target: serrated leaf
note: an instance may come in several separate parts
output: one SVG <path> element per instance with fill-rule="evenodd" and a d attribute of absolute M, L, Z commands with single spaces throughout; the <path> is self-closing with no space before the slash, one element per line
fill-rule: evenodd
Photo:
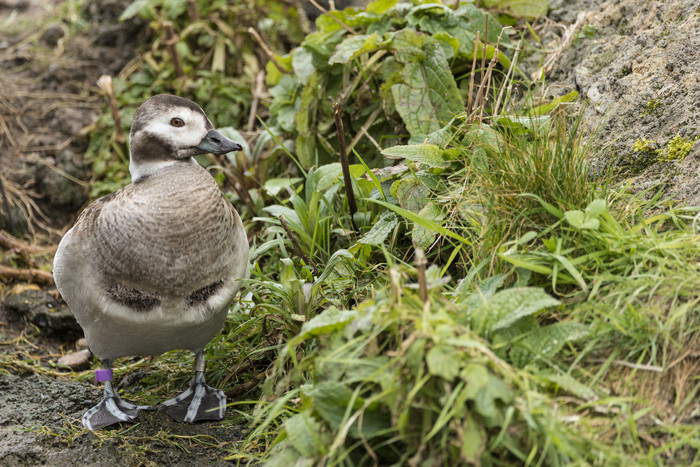
<path fill-rule="evenodd" d="M 449 381 L 451 381 L 459 375 L 460 371 L 460 353 L 454 346 L 439 344 L 431 348 L 426 355 L 426 361 L 429 373 L 433 375 L 441 377 Z"/>
<path fill-rule="evenodd" d="M 378 246 L 382 245 L 388 236 L 392 233 L 398 222 L 397 215 L 390 211 L 384 211 L 380 217 L 370 230 L 358 241 L 363 244 Z"/>
<path fill-rule="evenodd" d="M 335 51 L 329 58 L 329 64 L 345 64 L 364 53 L 376 51 L 380 42 L 380 36 L 376 33 L 369 35 L 357 35 L 347 38 L 336 46 Z"/>
<path fill-rule="evenodd" d="M 506 327 L 523 317 L 531 315 L 547 307 L 560 305 L 559 301 L 550 296 L 540 288 L 528 287 L 515 287 L 498 292 L 487 302 L 473 311 L 473 318 L 476 322 L 477 327 L 481 332 L 488 331 L 492 332 Z"/>

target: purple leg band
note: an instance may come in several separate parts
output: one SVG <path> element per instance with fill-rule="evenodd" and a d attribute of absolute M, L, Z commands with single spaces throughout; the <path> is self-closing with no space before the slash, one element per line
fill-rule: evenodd
<path fill-rule="evenodd" d="M 113 373 L 112 369 L 97 369 L 99 370 L 95 370 L 95 375 L 96 381 L 100 382 L 111 381 L 113 380 Z"/>

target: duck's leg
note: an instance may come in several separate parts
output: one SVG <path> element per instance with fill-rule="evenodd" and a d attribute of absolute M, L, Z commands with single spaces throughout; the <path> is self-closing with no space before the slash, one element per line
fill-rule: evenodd
<path fill-rule="evenodd" d="M 224 418 L 226 407 L 226 396 L 222 391 L 211 387 L 206 384 L 204 374 L 206 364 L 204 359 L 202 350 L 195 352 L 195 375 L 190 383 L 190 387 L 183 393 L 163 403 L 160 408 L 175 420 L 179 422 L 191 422 L 209 420 L 220 420 Z"/>
<path fill-rule="evenodd" d="M 153 409 L 149 406 L 138 406 L 122 400 L 117 393 L 113 390 L 112 383 L 113 377 L 110 360 L 102 360 L 103 369 L 96 371 L 96 380 L 105 382 L 104 396 L 101 402 L 87 411 L 83 414 L 82 421 L 84 427 L 90 430 L 96 430 L 116 423 L 133 421 L 138 415 L 141 410 L 146 410 Z"/>

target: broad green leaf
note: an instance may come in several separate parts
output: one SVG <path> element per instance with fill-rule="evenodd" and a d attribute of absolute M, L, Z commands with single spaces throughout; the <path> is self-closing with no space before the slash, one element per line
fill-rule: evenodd
<path fill-rule="evenodd" d="M 471 414 L 466 417 L 463 427 L 464 432 L 462 438 L 462 442 L 460 447 L 463 458 L 470 464 L 478 465 L 480 455 L 483 451 L 486 440 L 486 432 L 479 422 Z"/>
<path fill-rule="evenodd" d="M 382 245 L 387 238 L 394 230 L 398 222 L 397 215 L 390 211 L 384 211 L 372 227 L 359 241 L 361 244 L 378 246 Z"/>
<path fill-rule="evenodd" d="M 522 317 L 531 315 L 547 307 L 559 305 L 559 301 L 550 296 L 540 288 L 526 287 L 515 287 L 498 292 L 485 303 L 472 312 L 472 323 L 479 332 L 492 331 L 507 327 Z"/>
<path fill-rule="evenodd" d="M 342 167 L 340 163 L 330 163 L 322 166 L 315 170 L 314 174 L 316 189 L 321 192 L 324 192 L 333 185 L 338 178 L 342 176 Z"/>
<path fill-rule="evenodd" d="M 497 8 L 505 11 L 511 16 L 527 18 L 538 18 L 546 15 L 549 8 L 548 0 L 484 0 L 481 5 L 486 8 Z"/>
<path fill-rule="evenodd" d="M 454 346 L 439 344 L 431 348 L 426 355 L 426 361 L 430 374 L 441 377 L 449 381 L 451 381 L 458 376 L 460 372 L 461 354 Z"/>
<path fill-rule="evenodd" d="M 413 162 L 417 162 L 428 165 L 430 167 L 445 168 L 449 166 L 450 161 L 446 159 L 444 152 L 441 148 L 432 144 L 418 144 L 416 145 L 402 145 L 390 147 L 382 150 L 382 154 L 389 157 L 396 158 L 403 158 Z"/>
<path fill-rule="evenodd" d="M 306 83 L 309 76 L 316 70 L 313 64 L 313 53 L 308 49 L 302 46 L 295 49 L 292 55 L 292 67 L 296 75 L 302 83 Z"/>
<path fill-rule="evenodd" d="M 303 324 L 300 333 L 290 341 L 289 345 L 295 345 L 312 336 L 328 334 L 343 328 L 357 316 L 357 312 L 353 310 L 340 310 L 335 307 L 331 307 Z"/>
<path fill-rule="evenodd" d="M 329 59 L 329 64 L 345 64 L 364 53 L 376 51 L 381 40 L 377 32 L 370 35 L 358 35 L 347 38 L 337 45 L 334 52 Z"/>
<path fill-rule="evenodd" d="M 573 210 L 571 211 L 567 211 L 564 213 L 564 217 L 571 226 L 577 229 L 583 229 L 598 230 L 600 225 L 599 220 L 595 218 L 591 218 L 587 217 L 583 211 L 577 210 Z"/>
<path fill-rule="evenodd" d="M 489 380 L 489 372 L 487 368 L 480 364 L 470 363 L 459 374 L 460 378 L 467 383 L 467 399 L 474 400 L 480 390 L 488 384 Z"/>
<path fill-rule="evenodd" d="M 293 416 L 285 421 L 284 425 L 289 441 L 296 450 L 304 456 L 309 458 L 323 454 L 323 446 L 320 435 L 322 431 L 321 424 L 312 417 L 308 410 Z"/>
<path fill-rule="evenodd" d="M 368 12 L 377 13 L 375 14 L 380 14 L 384 13 L 396 4 L 398 0 L 374 0 L 367 5 L 365 9 Z"/>
<path fill-rule="evenodd" d="M 414 224 L 411 234 L 412 241 L 414 246 L 422 248 L 426 251 L 434 243 L 437 238 L 437 232 L 426 228 L 418 224 Z M 440 222 L 445 218 L 441 208 L 432 203 L 427 203 L 418 213 L 418 215 L 431 221 Z"/>
<path fill-rule="evenodd" d="M 353 402 L 349 412 L 350 416 L 363 407 L 365 401 L 360 397 L 353 399 L 353 392 L 344 384 L 336 382 L 324 381 L 313 386 L 307 385 L 302 387 L 303 393 L 311 399 L 313 407 L 330 426 L 334 430 L 342 429 L 347 421 L 348 407 Z M 376 407 L 370 406 L 363 411 L 361 423 L 362 429 L 362 435 L 364 439 L 371 438 L 374 434 L 391 426 L 390 421 Z M 356 419 L 349 429 L 349 434 L 354 438 L 360 438 L 360 421 Z"/>
<path fill-rule="evenodd" d="M 286 177 L 288 178 L 273 178 L 269 179 L 265 182 L 264 187 L 265 191 L 271 195 L 276 196 L 282 190 L 286 188 L 292 188 L 294 184 L 299 183 L 302 179 L 297 177 L 293 178 Z"/>
<path fill-rule="evenodd" d="M 588 217 L 596 218 L 600 216 L 604 212 L 605 212 L 607 208 L 607 204 L 605 200 L 599 199 L 594 199 L 586 208 L 586 213 Z"/>
<path fill-rule="evenodd" d="M 409 176 L 393 183 L 390 189 L 391 194 L 397 199 L 402 207 L 411 211 L 417 213 L 426 205 L 430 202 L 429 196 L 430 190 L 417 177 Z"/>
<path fill-rule="evenodd" d="M 276 205 L 271 205 L 263 208 L 263 212 L 264 211 L 268 213 L 275 218 L 278 218 L 280 215 L 284 217 L 286 221 L 295 224 L 299 228 L 303 227 L 298 215 L 293 209 L 284 206 Z"/>
<path fill-rule="evenodd" d="M 149 0 L 136 0 L 131 2 L 128 6 L 122 13 L 119 18 L 119 21 L 125 21 L 134 17 L 138 15 L 145 18 L 149 18 L 150 4 L 153 3 Z"/>
<path fill-rule="evenodd" d="M 366 200 L 383 206 L 394 211 L 404 217 L 427 228 L 431 229 L 446 237 L 452 238 L 468 245 L 472 243 L 467 239 L 451 231 L 436 223 L 423 218 L 412 212 L 406 209 L 393 205 L 389 203 L 374 199 L 366 199 Z"/>

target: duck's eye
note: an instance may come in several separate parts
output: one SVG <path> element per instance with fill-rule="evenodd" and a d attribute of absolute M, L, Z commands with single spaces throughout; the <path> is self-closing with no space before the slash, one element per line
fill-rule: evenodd
<path fill-rule="evenodd" d="M 186 124 L 185 123 L 182 119 L 176 117 L 171 119 L 170 124 L 175 127 L 182 127 Z"/>

